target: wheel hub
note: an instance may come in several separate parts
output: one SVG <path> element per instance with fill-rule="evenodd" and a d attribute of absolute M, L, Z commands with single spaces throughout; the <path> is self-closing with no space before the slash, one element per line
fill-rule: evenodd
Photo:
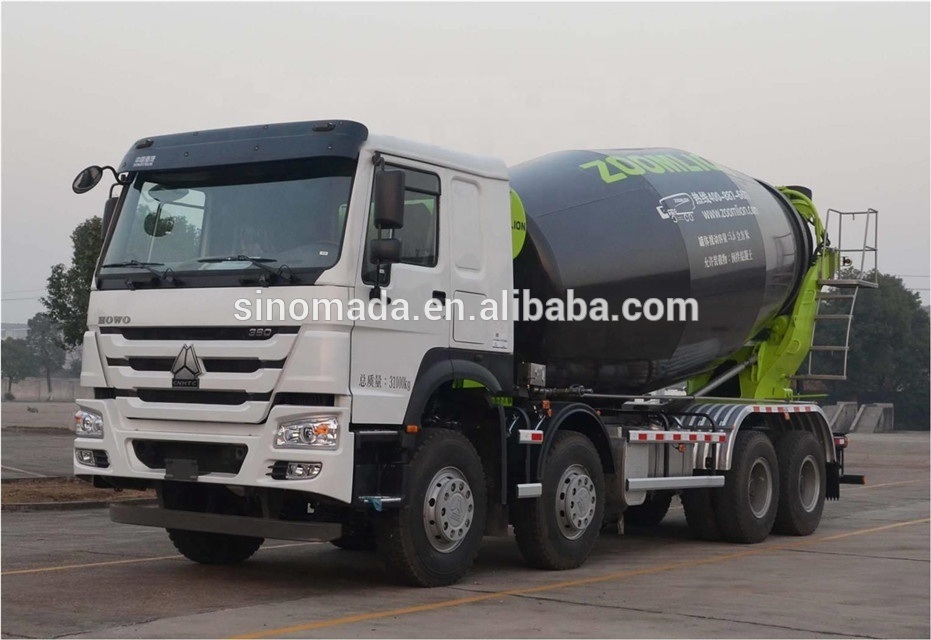
<path fill-rule="evenodd" d="M 573 540 L 582 536 L 592 522 L 596 509 L 597 497 L 594 484 L 587 470 L 580 465 L 571 465 L 563 473 L 557 486 L 555 497 L 556 520 L 562 535 L 568 539 Z"/>
<path fill-rule="evenodd" d="M 802 508 L 809 513 L 813 511 L 817 505 L 820 495 L 820 486 L 821 484 L 819 468 L 813 456 L 807 455 L 803 460 L 800 466 L 799 485 L 799 498 Z"/>
<path fill-rule="evenodd" d="M 450 553 L 459 546 L 469 531 L 474 517 L 474 499 L 470 486 L 463 473 L 455 467 L 446 467 L 435 474 L 428 487 L 423 506 L 423 517 L 428 540 L 434 549 L 443 553 Z"/>
<path fill-rule="evenodd" d="M 755 460 L 750 470 L 748 488 L 748 493 L 750 508 L 754 516 L 759 519 L 765 517 L 770 507 L 773 498 L 772 473 L 768 461 L 762 457 Z"/>

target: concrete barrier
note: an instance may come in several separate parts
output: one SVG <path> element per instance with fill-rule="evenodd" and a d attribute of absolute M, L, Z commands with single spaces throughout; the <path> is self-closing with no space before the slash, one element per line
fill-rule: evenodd
<path fill-rule="evenodd" d="M 824 406 L 823 410 L 825 414 L 832 432 L 839 433 L 848 433 L 851 429 L 858 410 L 858 403 L 851 401 L 841 401 L 836 404 Z"/>
<path fill-rule="evenodd" d="M 894 405 L 890 403 L 875 403 L 873 404 L 863 405 L 858 413 L 851 430 L 857 433 L 879 433 L 890 432 L 894 430 Z"/>

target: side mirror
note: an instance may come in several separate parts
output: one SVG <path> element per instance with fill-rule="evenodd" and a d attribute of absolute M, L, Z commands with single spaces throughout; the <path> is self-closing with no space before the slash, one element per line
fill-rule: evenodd
<path fill-rule="evenodd" d="M 102 220 L 102 229 L 104 236 L 109 228 L 118 200 L 118 197 L 109 197 L 105 203 Z"/>
<path fill-rule="evenodd" d="M 391 170 L 376 172 L 374 187 L 374 224 L 377 229 L 398 229 L 403 226 L 405 177 L 403 171 Z"/>
<path fill-rule="evenodd" d="M 401 256 L 401 241 L 395 238 L 390 238 L 386 239 L 372 239 L 370 242 L 370 248 L 369 252 L 370 262 L 374 264 L 391 264 L 400 262 Z"/>
<path fill-rule="evenodd" d="M 85 169 L 78 174 L 74 180 L 72 186 L 74 193 L 78 194 L 82 194 L 87 192 L 94 188 L 100 181 L 103 175 L 103 169 L 99 166 L 94 165 Z"/>

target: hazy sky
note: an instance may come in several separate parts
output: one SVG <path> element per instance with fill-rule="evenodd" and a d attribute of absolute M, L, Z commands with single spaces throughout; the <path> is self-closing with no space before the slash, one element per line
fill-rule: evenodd
<path fill-rule="evenodd" d="M 374 131 L 498 157 L 511 164 L 551 151 L 569 148 L 681 147 L 775 184 L 809 184 L 821 209 L 880 209 L 880 269 L 906 275 L 907 286 L 928 289 L 929 257 L 929 74 L 929 7 L 928 3 L 732 4 L 366 4 L 4 3 L 2 9 L 2 320 L 21 323 L 41 309 L 38 301 L 53 263 L 70 261 L 70 232 L 82 220 L 101 211 L 106 188 L 78 197 L 69 190 L 74 174 L 89 164 L 116 164 L 134 140 L 156 134 L 260 123 L 335 118 L 360 120 Z"/>

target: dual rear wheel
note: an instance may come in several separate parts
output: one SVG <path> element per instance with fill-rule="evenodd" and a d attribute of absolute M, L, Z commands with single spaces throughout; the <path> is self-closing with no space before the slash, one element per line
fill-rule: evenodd
<path fill-rule="evenodd" d="M 825 457 L 823 448 L 810 432 L 794 431 L 783 434 L 775 445 L 763 432 L 748 431 L 738 433 L 733 452 L 731 470 L 726 473 L 724 487 L 720 489 L 700 489 L 683 491 L 682 501 L 688 523 L 694 535 L 700 539 L 709 540 L 723 539 L 739 543 L 760 543 L 772 532 L 788 535 L 808 535 L 816 529 L 821 520 L 826 490 Z"/>

